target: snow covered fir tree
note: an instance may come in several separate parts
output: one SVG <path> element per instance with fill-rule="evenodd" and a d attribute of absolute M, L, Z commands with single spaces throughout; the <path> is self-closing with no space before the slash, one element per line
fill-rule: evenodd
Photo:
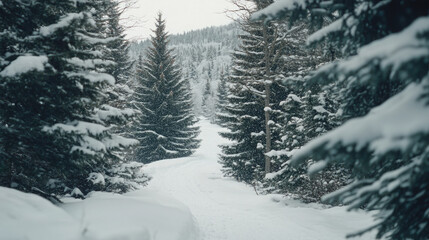
<path fill-rule="evenodd" d="M 277 70 L 278 65 L 265 62 L 265 55 L 268 47 L 274 54 L 280 48 L 274 35 L 273 27 L 270 28 L 270 33 L 266 33 L 267 28 L 260 23 L 253 23 L 245 19 L 243 30 L 243 34 L 239 36 L 242 41 L 241 45 L 233 54 L 233 63 L 231 73 L 229 80 L 231 93 L 227 99 L 229 104 L 225 109 L 227 114 L 219 115 L 220 119 L 230 131 L 221 134 L 234 142 L 224 146 L 220 161 L 224 167 L 225 174 L 233 177 L 240 181 L 251 183 L 256 180 L 262 180 L 265 169 L 266 133 L 266 126 L 265 112 L 269 107 L 265 109 L 266 91 L 264 77 Z"/>
<path fill-rule="evenodd" d="M 308 202 L 320 201 L 321 196 L 343 186 L 348 180 L 348 176 L 340 165 L 333 167 L 331 172 L 324 178 L 311 178 L 307 176 L 305 168 L 297 168 L 290 166 L 289 161 L 292 153 L 313 138 L 331 129 L 338 124 L 335 117 L 338 107 L 326 96 L 330 94 L 316 85 L 311 87 L 311 91 L 305 88 L 305 77 L 313 70 L 330 59 L 321 48 L 307 49 L 305 43 L 309 33 L 309 23 L 301 20 L 295 27 L 280 21 L 265 24 L 260 21 L 249 20 L 250 14 L 266 6 L 269 2 L 259 2 L 252 8 L 245 8 L 244 18 L 240 25 L 244 34 L 240 35 L 241 45 L 233 54 L 232 74 L 228 79 L 231 93 L 224 104 L 226 112 L 219 114 L 220 121 L 229 131 L 220 134 L 234 142 L 224 146 L 221 158 L 225 174 L 238 180 L 257 185 L 262 185 L 258 191 L 284 193 Z"/>
<path fill-rule="evenodd" d="M 118 35 L 114 33 L 107 36 L 111 26 L 105 22 L 119 16 L 109 17 L 103 14 L 112 2 L 99 0 L 90 2 L 65 1 L 61 4 L 52 2 L 40 4 L 28 4 L 18 1 L 9 1 L 1 4 L 1 26 L 5 33 L 0 38 L 2 47 L 1 58 L 1 91 L 0 112 L 1 132 L 0 145 L 2 160 L 0 168 L 2 185 L 36 193 L 48 197 L 52 194 L 62 194 L 67 193 L 78 196 L 82 196 L 92 190 L 108 188 L 109 172 L 113 166 L 122 162 L 113 151 L 135 144 L 137 140 L 129 139 L 109 131 L 115 122 L 127 121 L 128 117 L 135 114 L 134 110 L 109 106 L 106 91 L 116 86 L 115 78 L 104 70 L 115 64 L 117 59 L 110 57 L 106 48 Z"/>
<path fill-rule="evenodd" d="M 139 140 L 140 143 L 136 150 L 136 160 L 146 163 L 158 160 L 165 159 L 183 157 L 191 155 L 199 145 L 199 141 L 197 137 L 200 131 L 196 125 L 196 118 L 193 113 L 192 108 L 192 97 L 188 79 L 182 78 L 180 70 L 175 62 L 175 58 L 173 54 L 173 50 L 168 48 L 168 38 L 165 21 L 159 13 L 156 23 L 154 34 L 151 39 L 152 45 L 148 50 L 145 60 L 140 60 L 137 72 L 138 76 L 138 85 L 136 89 L 134 103 L 136 107 L 142 114 L 134 129 L 135 138 Z"/>
<path fill-rule="evenodd" d="M 237 24 L 230 24 L 225 26 L 213 27 L 190 31 L 182 34 L 169 35 L 169 45 L 174 51 L 176 58 L 176 62 L 182 71 L 183 77 L 189 79 L 191 87 L 193 107 L 195 114 L 215 118 L 216 108 L 218 101 L 217 95 L 222 71 L 225 76 L 228 75 L 231 58 L 230 53 L 238 46 L 239 40 L 237 36 L 240 30 Z M 141 54 L 143 56 L 151 45 L 151 40 L 146 40 L 139 42 L 132 42 L 130 46 L 130 53 L 131 59 L 137 60 Z M 211 94 L 204 94 L 209 86 Z M 210 104 L 203 104 L 204 101 Z"/>
<path fill-rule="evenodd" d="M 429 3 L 425 1 L 339 1 L 335 4 L 341 7 L 341 12 L 337 11 L 332 2 L 296 0 L 294 1 L 279 1 L 255 15 L 254 19 L 290 18 L 293 22 L 297 17 L 307 18 L 309 12 L 316 27 L 324 19 L 313 10 L 334 18 L 330 24 L 311 35 L 308 39 L 313 43 L 329 41 L 342 47 L 346 58 L 318 69 L 311 77 L 312 81 L 327 84 L 334 82 L 343 86 L 339 96 L 345 119 L 351 119 L 336 129 L 310 142 L 293 155 L 292 162 L 296 164 L 309 156 L 318 162 L 309 168 L 310 174 L 316 174 L 331 164 L 337 162 L 343 162 L 352 168 L 354 181 L 346 187 L 325 197 L 325 201 L 340 201 L 349 205 L 351 210 L 363 207 L 368 210 L 377 210 L 378 223 L 354 235 L 360 235 L 372 229 L 378 229 L 377 238 L 398 239 L 427 239 L 429 235 L 428 215 L 427 208 L 429 204 L 428 180 L 429 162 L 428 153 L 429 133 L 427 120 L 429 116 L 428 100 L 429 28 Z"/>
<path fill-rule="evenodd" d="M 130 239 L 157 240 L 218 240 L 303 239 L 342 240 L 346 239 L 429 240 L 429 0 L 291 0 L 167 1 L 119 0 L 0 0 L 0 239 L 57 240 Z M 144 21 L 153 17 L 154 23 Z"/>

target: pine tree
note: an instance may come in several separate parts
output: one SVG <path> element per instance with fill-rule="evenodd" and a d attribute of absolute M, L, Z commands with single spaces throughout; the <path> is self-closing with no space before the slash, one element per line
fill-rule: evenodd
<path fill-rule="evenodd" d="M 210 62 L 208 66 L 207 73 L 207 74 L 204 91 L 202 97 L 203 97 L 202 102 L 203 117 L 204 116 L 211 121 L 210 122 L 214 123 L 215 119 L 215 107 L 214 90 L 212 89 L 213 73 L 212 74 L 213 69 L 212 64 L 213 66 L 213 62 Z"/>
<path fill-rule="evenodd" d="M 219 116 L 220 120 L 224 122 L 229 131 L 221 133 L 222 136 L 232 141 L 232 144 L 222 146 L 222 154 L 220 158 L 224 174 L 233 177 L 239 181 L 243 181 L 247 183 L 251 183 L 256 179 L 260 179 L 263 171 L 264 157 L 263 145 L 264 141 L 264 135 L 263 106 L 260 97 L 257 96 L 242 83 L 248 81 L 255 77 L 253 73 L 260 73 L 262 68 L 260 55 L 261 49 L 258 38 L 253 34 L 256 32 L 250 32 L 250 28 L 254 31 L 255 27 L 249 26 L 247 33 L 239 36 L 242 40 L 242 45 L 233 54 L 233 63 L 229 80 L 230 86 L 230 94 L 227 99 L 226 114 Z M 255 90 L 253 91 L 261 91 L 261 89 Z"/>
<path fill-rule="evenodd" d="M 193 98 L 193 106 L 195 115 L 203 115 L 203 95 L 204 89 L 208 75 L 209 68 L 211 68 L 211 89 L 213 95 L 208 97 L 210 104 L 208 113 L 214 118 L 217 95 L 217 86 L 219 81 L 220 71 L 223 67 L 229 67 L 231 60 L 229 54 L 235 47 L 238 42 L 237 34 L 238 30 L 237 24 L 230 24 L 230 25 L 219 27 L 210 27 L 205 29 L 193 31 L 183 34 L 173 35 L 169 36 L 170 46 L 175 49 L 176 62 L 182 70 L 184 77 L 190 81 Z M 130 50 L 130 54 L 132 58 L 137 60 L 138 53 L 144 53 L 150 44 L 149 39 L 139 43 L 131 43 Z M 212 60 L 208 59 L 209 51 L 214 52 Z"/>
<path fill-rule="evenodd" d="M 429 81 L 428 70 L 429 57 L 428 50 L 429 29 L 428 2 L 420 0 L 406 1 L 339 1 L 332 3 L 317 0 L 304 2 L 284 9 L 279 9 L 279 15 L 296 17 L 311 13 L 313 8 L 328 13 L 340 14 L 337 20 L 314 34 L 309 38 L 315 42 L 326 39 L 343 48 L 348 58 L 321 68 L 311 79 L 320 83 L 334 82 L 343 87 L 340 94 L 345 117 L 351 119 L 341 126 L 314 140 L 302 148 L 292 159 L 295 164 L 310 157 L 319 162 L 308 169 L 311 174 L 319 172 L 334 162 L 341 162 L 352 167 L 354 181 L 344 188 L 325 197 L 326 201 L 341 201 L 354 209 L 364 207 L 368 210 L 378 210 L 377 221 L 374 226 L 351 235 L 359 235 L 373 229 L 378 229 L 377 238 L 396 239 L 427 239 L 429 232 L 427 209 L 429 196 L 428 187 L 429 160 L 428 156 L 429 130 L 427 121 L 429 117 L 428 98 Z M 338 6 L 343 7 L 339 13 L 335 10 Z"/>
<path fill-rule="evenodd" d="M 190 91 L 190 86 L 188 80 L 181 77 L 180 70 L 175 62 L 175 58 L 172 54 L 173 50 L 168 49 L 168 36 L 165 30 L 165 23 L 160 13 L 157 19 L 153 37 L 151 38 L 152 46 L 148 51 L 146 56 L 147 60 L 140 62 L 138 79 L 139 83 L 135 96 L 135 105 L 142 113 L 136 128 L 136 138 L 141 142 L 136 151 L 136 158 L 142 162 L 150 162 L 162 159 L 173 158 L 188 156 L 199 146 L 199 142 L 196 138 L 200 130 L 195 125 L 196 119 L 192 112 L 192 97 Z"/>
<path fill-rule="evenodd" d="M 270 152 L 273 172 L 266 177 L 264 183 L 266 190 L 280 192 L 307 202 L 318 202 L 324 194 L 331 192 L 346 184 L 348 173 L 341 165 L 332 166 L 329 171 L 312 178 L 307 175 L 307 166 L 314 162 L 309 158 L 303 166 L 295 167 L 290 165 L 290 159 L 296 151 L 309 141 L 338 125 L 339 121 L 335 118 L 338 107 L 333 101 L 335 94 L 322 88 L 317 84 L 306 81 L 307 75 L 317 67 L 324 64 L 330 60 L 332 56 L 326 56 L 320 47 L 312 49 L 306 48 L 306 41 L 310 31 L 308 21 L 304 19 L 292 25 L 286 24 L 280 33 L 285 42 L 285 52 L 282 57 L 284 65 L 280 83 L 286 88 L 287 98 L 280 102 L 280 109 L 276 111 L 279 116 L 277 124 L 272 127 L 273 134 L 279 134 L 278 140 L 272 143 L 275 150 Z"/>
<path fill-rule="evenodd" d="M 222 116 L 227 117 L 223 115 L 227 114 L 226 113 L 226 108 L 228 103 L 227 99 L 228 95 L 228 91 L 227 80 L 228 76 L 225 72 L 229 73 L 229 70 L 225 70 L 222 68 L 220 75 L 220 81 L 218 87 L 217 95 L 216 110 L 216 123 L 220 125 L 221 126 L 226 126 L 226 122 L 222 121 Z"/>
<path fill-rule="evenodd" d="M 105 26 L 104 35 L 109 38 L 113 39 L 106 44 L 105 52 L 106 58 L 116 63 L 105 67 L 108 73 L 112 75 L 115 78 L 116 82 L 113 89 L 107 94 L 110 94 L 109 98 L 110 105 L 124 108 L 129 106 L 128 101 L 133 91 L 130 86 L 132 85 L 132 71 L 133 63 L 128 56 L 129 48 L 129 43 L 125 38 L 125 28 L 119 23 L 121 15 L 121 13 L 125 10 L 120 8 L 120 3 L 116 1 L 108 1 L 105 6 L 106 10 L 106 15 L 103 22 Z"/>
<path fill-rule="evenodd" d="M 307 168 L 315 162 L 311 159 L 306 159 L 304 164 L 297 166 L 291 166 L 290 160 L 294 153 L 311 140 L 319 136 L 341 124 L 336 113 L 339 105 L 335 103 L 327 96 L 327 92 L 319 89 L 313 86 L 311 90 L 308 90 L 302 85 L 297 84 L 296 88 L 291 92 L 286 100 L 280 104 L 284 107 L 285 115 L 285 121 L 281 126 L 283 129 L 281 146 L 283 146 L 283 150 L 277 152 L 276 156 L 279 164 L 275 166 L 278 171 L 267 178 L 268 187 L 274 187 L 277 191 L 307 202 L 320 202 L 323 195 L 330 193 L 346 185 L 350 180 L 350 172 L 341 164 L 333 164 L 322 173 L 312 177 L 307 176 Z M 293 93 L 298 93 L 300 96 Z"/>
<path fill-rule="evenodd" d="M 271 146 L 267 148 L 267 139 L 274 142 L 280 136 L 271 130 L 276 123 L 276 115 L 279 104 L 285 93 L 277 81 L 266 81 L 267 76 L 272 80 L 276 79 L 276 74 L 281 74 L 281 43 L 278 39 L 276 26 L 267 27 L 261 23 L 244 22 L 243 25 L 245 34 L 239 36 L 243 42 L 240 47 L 233 55 L 233 64 L 231 74 L 228 81 L 231 85 L 231 90 L 225 114 L 219 116 L 220 119 L 230 131 L 221 135 L 233 141 L 233 143 L 222 147 L 223 151 L 221 158 L 225 174 L 234 177 L 240 181 L 250 183 L 261 180 L 267 170 L 267 157 L 265 153 L 272 150 Z M 273 59 L 267 60 L 267 53 L 277 56 Z M 267 120 L 267 112 L 269 112 L 269 116 Z M 267 138 L 267 128 L 269 133 Z"/>
<path fill-rule="evenodd" d="M 25 37 L 32 33 L 25 26 L 29 27 L 28 20 L 30 18 L 31 10 L 26 4 L 16 1 L 9 1 L 0 5 L 0 29 L 3 33 L 0 37 L 0 69 L 2 74 L 0 74 L 0 92 L 2 95 L 0 102 L 0 186 L 12 187 L 16 186 L 15 181 L 17 173 L 16 169 L 16 165 L 24 165 L 24 162 L 29 162 L 28 158 L 19 162 L 13 159 L 19 156 L 23 156 L 16 144 L 23 141 L 20 139 L 26 136 L 22 134 L 27 131 L 21 127 L 25 124 L 20 118 L 13 118 L 19 114 L 14 113 L 13 105 L 17 103 L 8 99 L 14 90 L 16 95 L 20 95 L 19 91 L 24 84 L 21 84 L 15 87 L 11 86 L 6 81 L 3 71 L 9 64 L 13 60 L 19 57 L 19 51 L 23 48 L 22 46 L 25 41 Z M 21 146 L 20 149 L 26 149 Z M 31 163 L 26 164 L 30 165 Z"/>
<path fill-rule="evenodd" d="M 102 20 L 103 33 L 107 37 L 113 39 L 106 44 L 105 53 L 106 58 L 116 63 L 105 67 L 106 71 L 114 77 L 116 81 L 114 85 L 105 90 L 106 97 L 105 102 L 109 107 L 102 106 L 101 111 L 109 110 L 113 111 L 117 108 L 124 109 L 123 114 L 119 117 L 112 117 L 109 121 L 112 125 L 112 131 L 116 134 L 126 137 L 131 137 L 132 126 L 135 122 L 139 112 L 129 103 L 132 98 L 134 83 L 134 62 L 129 59 L 129 42 L 125 38 L 125 29 L 120 23 L 121 14 L 125 11 L 127 6 L 120 6 L 120 2 L 114 1 L 109 1 L 105 3 L 105 15 Z M 132 148 L 120 149 L 115 152 L 115 157 L 120 158 L 121 165 L 125 161 L 129 161 L 132 154 Z"/>
<path fill-rule="evenodd" d="M 108 117 L 103 120 L 110 125 L 110 131 L 116 135 L 123 137 L 132 137 L 132 125 L 134 124 L 139 113 L 128 101 L 131 100 L 134 86 L 134 62 L 130 60 L 128 55 L 129 51 L 129 43 L 125 38 L 125 29 L 120 23 L 121 14 L 130 6 L 121 6 L 121 2 L 108 0 L 104 2 L 103 6 L 104 10 L 99 21 L 102 35 L 110 39 L 103 50 L 105 58 L 115 63 L 105 67 L 107 72 L 115 78 L 115 84 L 107 87 L 104 91 L 105 98 L 102 105 L 97 111 L 99 116 L 107 115 Z M 133 148 L 123 146 L 118 148 L 109 156 L 105 156 L 105 160 L 110 157 L 109 161 L 114 162 L 112 168 L 107 170 L 104 175 L 105 181 L 105 185 L 99 186 L 99 190 L 103 190 L 121 193 L 131 190 L 136 189 L 147 181 L 147 177 L 137 170 L 143 166 L 141 163 L 131 162 L 133 152 Z"/>
<path fill-rule="evenodd" d="M 99 0 L 90 2 L 63 1 L 58 3 L 49 1 L 37 4 L 26 4 L 19 1 L 9 1 L 1 6 L 2 11 L 10 13 L 18 6 L 25 10 L 19 19 L 14 30 L 20 37 L 16 39 L 15 49 L 8 49 L 9 54 L 5 54 L 0 73 L 1 82 L 0 91 L 2 98 L 0 109 L 2 128 L 2 137 L 0 144 L 7 154 L 5 161 L 8 168 L 1 168 L 1 173 L 8 172 L 8 178 L 1 181 L 4 185 L 22 190 L 35 192 L 45 197 L 49 197 L 53 194 L 74 193 L 78 195 L 96 189 L 90 176 L 98 176 L 98 180 L 102 179 L 104 173 L 115 163 L 104 159 L 112 154 L 111 150 L 135 143 L 135 141 L 111 133 L 106 118 L 112 117 L 112 111 L 98 112 L 103 100 L 106 87 L 115 83 L 115 78 L 102 70 L 107 66 L 115 64 L 102 54 L 105 46 L 111 39 L 104 36 L 97 27 L 107 1 Z M 114 115 L 119 116 L 124 113 L 119 109 Z"/>

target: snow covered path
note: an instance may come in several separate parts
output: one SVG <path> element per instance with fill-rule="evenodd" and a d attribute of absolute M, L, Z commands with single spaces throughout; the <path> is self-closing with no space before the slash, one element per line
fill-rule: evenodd
<path fill-rule="evenodd" d="M 290 201 L 274 202 L 275 196 L 257 196 L 252 188 L 222 176 L 218 159 L 219 150 L 218 145 L 225 141 L 217 133 L 222 129 L 203 120 L 199 123 L 202 131 L 200 138 L 203 139 L 201 148 L 191 157 L 185 158 L 159 161 L 145 166 L 144 171 L 153 177 L 148 186 L 150 190 L 176 199 L 188 206 L 200 228 L 201 239 L 208 240 L 288 240 L 328 240 L 345 239 L 345 234 L 364 228 L 372 223 L 371 217 L 363 213 L 346 212 L 345 208 L 340 207 L 325 209 L 316 205 L 309 206 Z M 374 234 L 369 234 L 357 239 L 375 239 Z"/>
<path fill-rule="evenodd" d="M 344 208 L 337 207 L 327 209 L 320 205 L 306 205 L 274 195 L 263 196 L 255 194 L 253 188 L 222 176 L 217 159 L 219 151 L 218 145 L 226 141 L 217 135 L 221 129 L 203 120 L 200 123 L 202 131 L 201 136 L 203 140 L 201 148 L 192 156 L 187 158 L 166 160 L 146 165 L 143 170 L 153 177 L 148 187 L 122 195 L 100 192 L 92 192 L 85 200 L 64 198 L 65 204 L 57 206 L 38 196 L 11 189 L 0 187 L 0 240 L 55 240 L 59 239 L 76 240 L 326 240 L 345 239 L 346 234 L 369 226 L 374 221 L 365 213 L 347 213 Z M 361 239 L 375 239 L 374 234 L 363 236 Z"/>

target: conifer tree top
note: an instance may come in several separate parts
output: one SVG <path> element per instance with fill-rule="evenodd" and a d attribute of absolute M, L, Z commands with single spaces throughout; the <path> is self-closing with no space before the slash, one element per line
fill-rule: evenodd
<path fill-rule="evenodd" d="M 167 41 L 168 36 L 168 32 L 166 32 L 166 24 L 165 20 L 164 20 L 161 12 L 159 12 L 157 17 L 156 20 L 155 26 L 155 30 L 152 30 L 155 35 L 153 36 L 151 36 L 151 41 L 154 42 L 163 42 Z"/>
<path fill-rule="evenodd" d="M 198 148 L 199 142 L 196 138 L 199 132 L 198 127 L 194 127 L 196 119 L 192 112 L 192 97 L 190 90 L 189 83 L 182 76 L 180 67 L 176 64 L 173 50 L 168 48 L 168 35 L 166 31 L 166 25 L 160 12 L 156 20 L 154 34 L 151 38 L 151 42 L 152 46 L 147 51 L 145 60 L 139 63 L 138 81 L 140 85 L 136 90 L 137 94 L 135 96 L 136 107 L 142 112 L 142 116 L 138 124 L 136 132 L 136 137 L 141 143 L 136 152 L 136 157 L 139 161 L 148 162 L 164 159 L 188 156 L 193 153 L 194 149 Z"/>

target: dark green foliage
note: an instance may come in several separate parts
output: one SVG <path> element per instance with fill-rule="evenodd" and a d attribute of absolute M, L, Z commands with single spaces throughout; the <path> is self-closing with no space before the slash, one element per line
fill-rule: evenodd
<path fill-rule="evenodd" d="M 264 143 L 264 115 L 262 98 L 253 93 L 250 89 L 244 85 L 261 76 L 255 76 L 255 74 L 263 71 L 257 71 L 263 69 L 261 53 L 262 47 L 258 45 L 259 41 L 254 31 L 258 31 L 255 27 L 248 26 L 248 33 L 239 36 L 242 40 L 242 44 L 238 50 L 233 54 L 233 62 L 231 74 L 228 80 L 231 86 L 225 115 L 219 116 L 220 120 L 224 122 L 229 131 L 220 134 L 224 137 L 232 141 L 232 143 L 227 145 L 222 146 L 222 153 L 220 157 L 220 161 L 223 167 L 223 171 L 225 175 L 233 177 L 238 180 L 248 183 L 252 183 L 255 179 L 261 179 L 263 170 L 264 158 L 264 148 L 262 144 Z M 259 36 L 262 33 L 259 29 Z"/>
<path fill-rule="evenodd" d="M 120 137 L 110 133 L 108 120 L 111 116 L 111 107 L 103 105 L 106 87 L 114 85 L 115 79 L 102 69 L 115 63 L 104 55 L 105 44 L 110 41 L 98 27 L 106 5 L 109 1 L 100 0 L 88 2 L 62 1 L 41 1 L 7 1 L 0 6 L 1 16 L 0 25 L 6 34 L 0 36 L 0 45 L 8 47 L 0 49 L 0 93 L 2 97 L 0 101 L 0 143 L 2 152 L 0 169 L 1 185 L 39 194 L 47 198 L 50 194 L 65 194 L 76 188 L 85 193 L 96 188 L 87 178 L 93 173 L 103 174 L 115 164 L 112 154 L 112 150 L 132 144 L 133 140 Z M 121 118 L 125 113 L 119 108 L 115 116 Z"/>
<path fill-rule="evenodd" d="M 263 144 L 265 140 L 263 132 L 264 131 L 263 110 L 263 106 L 258 97 L 247 91 L 242 86 L 236 85 L 231 91 L 231 95 L 227 98 L 229 103 L 225 109 L 227 114 L 220 116 L 220 119 L 227 122 L 226 126 L 229 131 L 221 133 L 222 136 L 232 141 L 232 144 L 222 146 L 222 153 L 220 157 L 220 161 L 223 167 L 223 171 L 225 175 L 233 177 L 238 180 L 248 183 L 261 179 L 263 171 L 264 157 L 264 151 Z"/>
<path fill-rule="evenodd" d="M 227 75 L 229 70 L 226 70 L 226 72 L 223 68 L 220 74 L 220 81 L 218 87 L 217 95 L 216 110 L 216 123 L 220 125 L 221 126 L 226 126 L 227 120 L 225 123 L 223 120 L 222 116 L 226 114 L 226 110 L 225 110 L 228 104 L 228 100 L 227 100 L 229 92 L 229 89 L 227 83 L 227 79 L 230 75 Z"/>
<path fill-rule="evenodd" d="M 273 81 L 281 72 L 282 68 L 282 43 L 277 31 L 278 26 L 272 25 L 266 28 L 268 37 L 264 40 L 264 27 L 262 23 L 256 23 L 246 22 L 242 24 L 245 34 L 239 36 L 242 42 L 238 50 L 233 53 L 233 63 L 230 75 L 228 79 L 229 89 L 229 95 L 227 99 L 227 103 L 223 114 L 218 115 L 219 120 L 230 131 L 220 134 L 233 141 L 230 145 L 221 146 L 223 150 L 220 161 L 223 166 L 223 171 L 227 176 L 231 176 L 240 181 L 244 181 L 250 183 L 261 180 L 264 176 L 265 148 L 266 143 L 265 130 L 265 110 L 270 111 L 271 117 L 270 125 L 275 126 L 277 121 L 280 99 L 284 99 L 285 93 L 284 88 L 274 81 L 270 84 L 271 95 L 270 100 L 271 104 L 269 109 L 265 109 L 264 97 L 265 83 L 266 62 L 264 57 L 267 50 L 264 46 L 266 44 L 273 48 L 269 50 L 271 54 L 277 56 L 269 62 L 270 77 Z M 279 140 L 280 135 L 272 131 L 272 137 L 273 141 Z"/>
<path fill-rule="evenodd" d="M 429 234 L 428 215 L 428 153 L 429 137 L 427 125 L 428 111 L 428 97 L 429 31 L 429 2 L 421 0 L 403 1 L 329 1 L 306 1 L 306 6 L 296 5 L 290 9 L 281 10 L 278 14 L 289 17 L 293 21 L 298 16 L 306 18 L 309 12 L 314 19 L 317 12 L 333 13 L 339 9 L 338 21 L 333 23 L 334 28 L 323 28 L 314 42 L 326 39 L 342 47 L 349 58 L 321 68 L 312 77 L 310 81 L 320 84 L 334 83 L 337 87 L 344 112 L 344 117 L 352 120 L 320 137 L 307 145 L 293 157 L 292 162 L 299 163 L 311 157 L 320 166 L 309 170 L 314 174 L 332 164 L 339 162 L 352 168 L 354 182 L 343 189 L 325 197 L 326 202 L 339 201 L 350 205 L 350 210 L 364 207 L 368 210 L 378 210 L 377 223 L 372 227 L 355 234 L 359 235 L 376 228 L 378 238 L 395 239 L 428 239 Z"/>
<path fill-rule="evenodd" d="M 165 22 L 160 14 L 156 23 L 155 35 L 152 38 L 152 44 L 147 53 L 145 61 L 141 60 L 138 68 L 138 80 L 139 84 L 136 90 L 135 97 L 135 106 L 143 113 L 136 125 L 135 136 L 141 143 L 136 150 L 136 160 L 143 162 L 150 162 L 162 159 L 183 157 L 188 156 L 199 146 L 199 142 L 196 138 L 199 132 L 199 128 L 195 126 L 196 119 L 192 112 L 192 98 L 188 80 L 183 78 L 172 54 L 173 50 L 168 48 L 168 36 L 165 30 Z"/>
<path fill-rule="evenodd" d="M 281 131 L 282 141 L 278 143 L 281 150 L 273 153 L 273 168 L 275 173 L 268 176 L 265 180 L 265 188 L 268 190 L 283 193 L 306 202 L 320 202 L 322 196 L 332 192 L 347 184 L 350 180 L 350 172 L 341 164 L 333 164 L 321 174 L 310 177 L 307 174 L 307 168 L 315 163 L 311 158 L 305 160 L 305 164 L 298 166 L 292 166 L 290 163 L 291 156 L 304 145 L 313 139 L 332 129 L 340 124 L 339 117 L 336 111 L 339 106 L 328 97 L 328 91 L 324 91 L 313 86 L 312 90 L 308 90 L 303 86 L 304 82 L 299 81 L 288 84 L 290 91 L 289 96 L 279 104 L 283 107 L 284 115 L 284 120 L 280 123 Z"/>
<path fill-rule="evenodd" d="M 424 0 L 390 0 L 386 1 L 372 0 L 367 1 L 351 0 L 337 0 L 333 1 L 317 0 L 305 0 L 303 5 L 298 1 L 289 9 L 285 8 L 268 14 L 264 13 L 255 17 L 268 20 L 275 19 L 285 19 L 292 23 L 300 19 L 311 19 L 311 29 L 316 30 L 323 27 L 328 23 L 336 21 L 342 26 L 326 32 L 330 34 L 322 34 L 321 38 L 315 39 L 318 41 L 328 38 L 331 45 L 340 46 L 346 56 L 355 55 L 357 49 L 375 40 L 400 31 L 410 24 L 418 17 L 427 15 L 429 6 L 428 2 Z"/>
<path fill-rule="evenodd" d="M 215 119 L 216 108 L 217 90 L 216 85 L 218 85 L 220 80 L 220 74 L 222 70 L 228 68 L 231 64 L 230 52 L 237 48 L 239 40 L 237 36 L 239 31 L 238 24 L 234 23 L 228 25 L 216 27 L 210 27 L 175 35 L 169 35 L 169 44 L 170 48 L 174 48 L 175 59 L 182 72 L 183 77 L 189 80 L 193 97 L 193 108 L 195 116 L 203 115 L 211 119 Z M 137 59 L 140 53 L 144 53 L 151 44 L 149 39 L 138 43 L 132 42 L 130 46 L 130 54 L 132 58 Z M 213 94 L 204 99 L 204 90 L 210 75 L 211 90 Z M 203 106 L 204 100 L 208 100 L 208 105 Z M 206 116 L 207 112 L 210 116 Z"/>
<path fill-rule="evenodd" d="M 213 62 L 210 62 L 208 66 L 205 85 L 203 94 L 202 99 L 202 104 L 203 116 L 210 120 L 210 122 L 214 123 L 215 117 L 215 111 L 214 113 L 215 106 L 215 102 L 214 89 L 212 89 L 213 76 L 212 72 L 212 68 Z"/>
<path fill-rule="evenodd" d="M 102 23 L 103 33 L 106 37 L 111 38 L 109 42 L 107 42 L 104 51 L 106 58 L 116 63 L 105 67 L 106 71 L 115 78 L 116 82 L 115 85 L 108 87 L 105 92 L 106 96 L 105 102 L 108 106 L 127 110 L 118 116 L 109 118 L 109 123 L 113 125 L 111 131 L 121 136 L 128 137 L 132 137 L 132 125 L 134 124 L 139 113 L 130 103 L 132 97 L 134 85 L 133 81 L 135 78 L 134 69 L 135 63 L 129 59 L 129 42 L 125 38 L 125 29 L 119 22 L 121 17 L 121 13 L 125 10 L 121 8 L 119 1 L 107 1 L 105 8 L 105 16 L 103 16 Z M 122 163 L 133 158 L 131 157 L 133 148 L 129 148 L 125 149 L 119 149 L 114 152 L 114 157 L 119 158 L 121 163 Z"/>
<path fill-rule="evenodd" d="M 279 106 L 272 114 L 277 120 L 272 128 L 273 150 L 269 154 L 272 158 L 272 174 L 268 174 L 263 183 L 265 191 L 282 193 L 307 202 L 319 202 L 322 196 L 335 190 L 344 185 L 348 180 L 348 173 L 341 165 L 332 165 L 329 173 L 311 178 L 307 175 L 307 168 L 303 166 L 295 167 L 290 165 L 290 159 L 297 150 L 312 139 L 331 129 L 339 124 L 337 113 L 338 107 L 337 98 L 328 87 L 329 91 L 323 89 L 317 84 L 309 84 L 305 81 L 308 74 L 319 66 L 329 61 L 329 57 L 325 56 L 321 48 L 308 49 L 305 44 L 309 33 L 308 21 L 303 20 L 290 27 L 286 24 L 281 25 L 280 34 L 284 42 L 284 53 L 280 56 L 283 60 L 282 75 L 278 77 L 285 93 L 278 98 L 273 98 L 273 103 Z M 314 161 L 307 159 L 305 165 L 311 165 Z"/>
<path fill-rule="evenodd" d="M 360 235 L 371 229 L 378 229 L 377 238 L 386 237 L 390 239 L 427 239 L 428 234 L 427 221 L 427 190 L 429 186 L 428 181 L 428 144 L 429 134 L 423 130 L 402 131 L 402 138 L 390 138 L 387 132 L 376 139 L 369 131 L 364 138 L 360 132 L 367 130 L 360 124 L 367 122 L 372 127 L 386 131 L 383 125 L 389 125 L 392 132 L 397 132 L 391 128 L 403 129 L 404 125 L 395 127 L 394 120 L 400 118 L 401 112 L 405 112 L 409 109 L 398 108 L 393 112 L 397 117 L 381 122 L 377 122 L 377 118 L 386 114 L 386 109 L 392 109 L 392 103 L 396 101 L 400 107 L 405 99 L 413 99 L 412 104 L 406 107 L 411 108 L 424 106 L 416 116 L 410 115 L 406 116 L 413 118 L 418 129 L 422 129 L 422 123 L 427 118 L 418 118 L 422 112 L 426 112 L 425 116 L 429 116 L 427 106 L 429 93 L 428 77 L 423 82 L 417 85 L 413 83 L 405 90 L 383 104 L 373 112 L 362 118 L 357 118 L 351 121 L 319 139 L 310 147 L 304 147 L 304 151 L 296 156 L 295 161 L 299 161 L 311 155 L 313 159 L 321 161 L 322 167 L 311 171 L 314 174 L 323 169 L 322 175 L 329 172 L 329 168 L 323 167 L 325 164 L 336 163 L 352 166 L 354 181 L 344 188 L 324 197 L 326 202 L 339 202 L 350 205 L 350 209 L 357 209 L 363 207 L 368 210 L 377 210 L 378 223 L 372 227 L 351 235 Z M 399 143 L 403 144 L 400 148 L 396 147 Z M 350 135 L 343 134 L 350 131 Z M 348 139 L 346 143 L 341 139 Z"/>

